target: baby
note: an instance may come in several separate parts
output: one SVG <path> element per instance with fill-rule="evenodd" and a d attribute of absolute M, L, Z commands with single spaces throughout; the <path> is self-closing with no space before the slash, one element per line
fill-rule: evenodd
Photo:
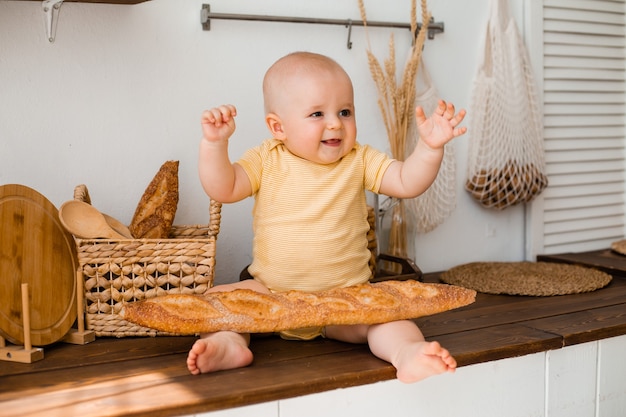
<path fill-rule="evenodd" d="M 442 161 L 445 144 L 467 130 L 460 125 L 466 113 L 462 110 L 456 113 L 452 104 L 441 101 L 433 115 L 427 119 L 421 107 L 414 112 L 420 138 L 413 153 L 403 162 L 391 159 L 384 153 L 357 142 L 353 88 L 350 78 L 340 65 L 328 57 L 308 52 L 296 52 L 279 59 L 266 73 L 263 83 L 266 125 L 273 137 L 246 152 L 238 162 L 232 164 L 228 156 L 228 142 L 235 129 L 236 107 L 223 105 L 204 112 L 201 119 L 203 135 L 199 152 L 199 174 L 204 190 L 212 199 L 225 203 L 236 202 L 250 196 L 256 197 L 253 212 L 253 260 L 248 270 L 253 279 L 213 287 L 208 291 L 229 291 L 241 287 L 264 293 L 290 290 L 315 291 L 366 283 L 371 277 L 368 261 L 366 190 L 399 198 L 412 198 L 421 194 L 433 183 Z M 456 360 L 437 342 L 426 342 L 415 322 L 407 320 L 374 325 L 333 326 L 299 329 L 281 333 L 283 338 L 307 340 L 320 336 L 351 343 L 367 343 L 374 355 L 390 363 L 396 368 L 398 379 L 404 382 L 415 382 L 432 375 L 456 370 Z M 192 375 L 247 366 L 253 361 L 249 335 L 224 331 L 204 335 L 193 345 L 188 355 L 187 366 Z"/>

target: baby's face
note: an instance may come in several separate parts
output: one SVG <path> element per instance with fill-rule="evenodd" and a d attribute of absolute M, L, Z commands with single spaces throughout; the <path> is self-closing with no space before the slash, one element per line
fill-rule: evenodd
<path fill-rule="evenodd" d="M 285 90 L 281 99 L 280 114 L 283 129 L 286 137 L 283 141 L 288 150 L 297 156 L 316 163 L 329 164 L 336 162 L 349 153 L 356 143 L 356 126 L 352 84 L 346 74 L 341 71 L 324 71 L 299 77 L 284 84 Z"/>

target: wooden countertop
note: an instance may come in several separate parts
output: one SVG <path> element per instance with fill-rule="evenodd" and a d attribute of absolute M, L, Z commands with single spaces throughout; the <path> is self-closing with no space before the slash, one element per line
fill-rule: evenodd
<path fill-rule="evenodd" d="M 45 347 L 45 359 L 29 365 L 0 361 L 0 406 L 3 416 L 76 415 L 87 416 L 175 416 L 216 410 L 281 399 L 345 387 L 361 385 L 395 378 L 395 368 L 373 356 L 365 345 L 354 345 L 321 339 L 308 342 L 285 341 L 273 336 L 253 338 L 251 347 L 255 354 L 255 361 L 250 367 L 200 376 L 189 375 L 184 362 L 195 337 L 101 338 L 90 344 L 80 346 L 61 344 Z M 626 260 L 603 250 L 584 254 L 565 254 L 539 259 L 590 264 L 613 273 L 615 278 L 606 288 L 589 293 L 554 297 L 524 297 L 478 294 L 476 303 L 467 307 L 416 320 L 428 339 L 439 341 L 452 352 L 461 366 L 555 349 L 570 345 L 626 334 Z M 437 274 L 428 274 L 424 281 L 437 281 Z"/>

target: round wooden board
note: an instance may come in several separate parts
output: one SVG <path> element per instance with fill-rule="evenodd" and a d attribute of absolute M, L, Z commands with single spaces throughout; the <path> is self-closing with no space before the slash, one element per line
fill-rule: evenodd
<path fill-rule="evenodd" d="M 78 265 L 75 243 L 72 236 L 62 226 L 59 220 L 57 208 L 41 194 L 30 188 L 21 185 L 12 184 L 0 186 L 0 334 L 13 344 L 24 344 L 22 309 L 21 284 L 28 283 L 29 288 L 31 341 L 34 346 L 44 346 L 60 340 L 69 330 L 77 317 L 76 296 L 76 272 Z"/>

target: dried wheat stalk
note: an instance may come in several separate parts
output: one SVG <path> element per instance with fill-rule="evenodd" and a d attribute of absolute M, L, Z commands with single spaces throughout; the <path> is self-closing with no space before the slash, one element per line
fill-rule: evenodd
<path fill-rule="evenodd" d="M 392 155 L 395 159 L 404 160 L 407 156 L 407 137 L 409 125 L 414 116 L 415 98 L 415 84 L 423 47 L 431 16 L 427 8 L 427 0 L 421 0 L 421 12 L 422 24 L 418 31 L 416 0 L 411 0 L 411 11 L 410 16 L 411 33 L 415 40 L 409 52 L 409 57 L 399 82 L 396 75 L 397 70 L 394 38 L 392 33 L 389 43 L 389 56 L 382 64 L 372 52 L 367 29 L 367 21 L 366 12 L 363 0 L 358 0 L 359 9 L 364 24 L 367 42 L 367 53 L 369 69 L 378 91 L 378 103 L 386 129 Z M 407 220 L 404 205 L 401 200 L 393 209 L 392 220 L 388 250 L 393 255 L 407 257 Z"/>

